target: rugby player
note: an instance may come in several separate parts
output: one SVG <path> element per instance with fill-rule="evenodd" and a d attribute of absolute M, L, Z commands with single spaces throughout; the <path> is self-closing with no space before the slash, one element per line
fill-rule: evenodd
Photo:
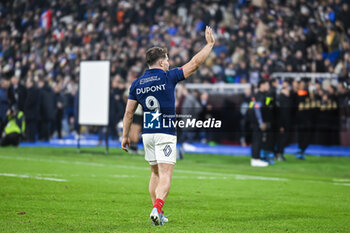
<path fill-rule="evenodd" d="M 151 175 L 149 183 L 149 191 L 153 206 L 150 217 L 154 225 L 162 225 L 169 220 L 164 217 L 162 208 L 169 192 L 173 170 L 176 160 L 176 128 L 171 124 L 166 126 L 162 124 L 162 119 L 168 121 L 176 121 L 175 102 L 175 87 L 177 83 L 187 78 L 197 70 L 204 62 L 212 50 L 215 40 L 210 27 L 206 25 L 205 34 L 205 38 L 207 43 L 192 59 L 182 67 L 169 70 L 169 60 L 166 49 L 157 47 L 149 48 L 146 53 L 146 62 L 149 67 L 142 76 L 135 80 L 131 85 L 125 113 L 123 121 L 123 130 L 122 149 L 128 152 L 127 146 L 130 144 L 129 137 L 130 126 L 132 122 L 133 116 L 138 104 L 142 106 L 144 113 L 144 123 L 142 132 L 142 136 L 145 153 L 145 160 L 149 163 L 151 170 Z"/>

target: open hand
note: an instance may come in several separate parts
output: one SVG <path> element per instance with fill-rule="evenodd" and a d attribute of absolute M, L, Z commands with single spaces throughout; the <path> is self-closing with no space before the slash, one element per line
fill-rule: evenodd
<path fill-rule="evenodd" d="M 206 26 L 205 33 L 205 37 L 208 44 L 214 45 L 215 41 L 215 39 L 213 35 L 212 30 L 209 26 Z"/>

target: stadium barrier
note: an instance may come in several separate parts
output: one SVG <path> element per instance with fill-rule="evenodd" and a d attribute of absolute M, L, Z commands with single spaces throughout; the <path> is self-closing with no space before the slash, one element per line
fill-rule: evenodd
<path fill-rule="evenodd" d="M 251 87 L 251 84 L 247 83 L 248 84 L 232 84 L 224 83 L 208 84 L 188 83 L 185 84 L 185 85 L 187 89 L 192 90 L 197 90 L 202 92 L 206 92 L 210 94 L 219 94 L 226 95 L 239 94 L 244 92 L 244 90 Z"/>
<path fill-rule="evenodd" d="M 236 83 L 232 84 L 228 83 L 218 83 L 210 84 L 204 83 L 206 84 L 200 83 L 186 83 L 185 85 L 187 89 L 192 90 L 197 90 L 201 92 L 206 92 L 210 94 L 228 95 L 244 93 L 244 90 L 251 87 L 252 83 L 243 83 L 245 84 Z M 299 81 L 303 78 L 309 78 L 314 83 L 319 79 L 326 79 L 331 81 L 335 85 L 338 81 L 338 75 L 331 73 L 322 73 L 300 72 L 276 72 L 271 74 L 271 78 L 277 78 L 282 80 L 287 79 L 295 79 Z"/>
<path fill-rule="evenodd" d="M 314 84 L 316 80 L 321 78 L 324 79 L 335 79 L 337 82 L 338 77 L 339 76 L 333 73 L 320 73 L 302 72 L 274 72 L 276 73 L 272 73 L 271 76 L 273 78 L 281 78 L 282 80 L 287 78 L 291 78 L 299 80 L 303 78 L 309 78 L 311 79 Z"/>
<path fill-rule="evenodd" d="M 251 156 L 251 148 L 248 146 L 222 145 L 208 145 L 200 143 L 184 143 L 183 148 L 186 153 L 201 154 L 201 153 L 218 155 L 237 156 Z M 350 157 L 350 147 L 333 146 L 310 145 L 306 150 L 306 154 L 310 155 L 319 156 L 331 156 Z M 40 142 L 34 143 L 26 142 L 20 143 L 21 147 L 76 147 L 76 137 L 71 135 L 63 139 L 54 138 L 47 142 Z M 87 147 L 96 147 L 99 141 L 97 135 L 82 135 L 81 144 L 84 148 Z M 297 145 L 293 144 L 286 147 L 285 152 L 289 154 L 296 154 L 298 150 Z M 120 148 L 121 144 L 117 141 L 111 140 L 109 145 L 113 148 Z M 137 146 L 141 149 L 143 149 L 143 144 L 141 143 Z M 101 145 L 98 147 L 102 147 L 105 145 Z"/>

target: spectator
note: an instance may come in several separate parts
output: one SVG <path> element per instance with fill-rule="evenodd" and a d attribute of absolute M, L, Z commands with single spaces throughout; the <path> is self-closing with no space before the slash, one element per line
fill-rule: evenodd
<path fill-rule="evenodd" d="M 17 106 L 15 105 L 14 105 L 8 110 L 7 114 L 6 125 L 4 132 L 4 137 L 1 141 L 1 146 L 10 146 L 8 145 L 18 146 L 22 137 L 23 137 L 25 130 L 25 121 L 23 112 L 18 110 Z"/>
<path fill-rule="evenodd" d="M 201 107 L 201 109 L 197 118 L 203 121 L 207 120 L 208 118 L 212 117 L 211 114 L 212 106 L 213 105 L 209 104 L 209 94 L 206 92 L 204 92 L 199 94 L 200 96 L 199 100 Z M 207 143 L 208 139 L 210 139 L 212 138 L 209 131 L 208 133 L 205 129 L 201 128 L 203 129 L 199 129 L 199 138 L 202 143 Z"/>
<path fill-rule="evenodd" d="M 6 115 L 9 108 L 8 93 L 7 91 L 8 87 L 8 81 L 6 80 L 0 80 L 0 131 L 1 135 L 5 126 L 6 117 Z"/>
<path fill-rule="evenodd" d="M 184 98 L 181 109 L 181 115 L 188 116 L 183 119 L 185 122 L 187 118 L 196 119 L 198 119 L 198 117 L 201 111 L 201 106 L 199 102 L 193 94 L 186 88 L 184 88 L 183 91 Z M 183 128 L 181 137 L 180 142 L 193 142 L 195 139 L 195 130 L 193 129 L 188 128 Z"/>
<path fill-rule="evenodd" d="M 125 91 L 125 86 L 123 81 L 120 75 L 118 75 L 112 80 L 111 101 L 113 104 L 113 106 L 111 106 L 111 110 L 113 115 L 113 117 L 111 117 L 112 123 L 111 127 L 112 133 L 110 134 L 116 136 L 116 125 L 121 121 L 124 114 L 125 108 L 125 103 L 123 99 L 123 95 Z"/>
<path fill-rule="evenodd" d="M 262 160 L 261 156 L 262 146 L 264 137 L 266 142 L 266 137 L 267 123 L 264 121 L 262 112 L 266 110 L 264 106 L 265 104 L 266 93 L 268 90 L 268 83 L 265 79 L 258 82 L 258 92 L 251 99 L 249 106 L 248 115 L 250 120 L 252 133 L 251 166 L 256 167 L 265 167 L 269 165 L 269 163 Z"/>
<path fill-rule="evenodd" d="M 27 96 L 25 103 L 24 104 L 24 114 L 26 117 L 26 136 L 29 142 L 34 142 L 36 141 L 37 131 L 37 127 L 39 118 L 40 110 L 40 98 L 41 98 L 39 89 L 34 85 L 34 81 L 30 78 L 26 80 Z"/>
<path fill-rule="evenodd" d="M 48 141 L 50 137 L 50 133 L 52 132 L 51 128 L 52 128 L 56 115 L 57 107 L 55 100 L 55 95 L 53 91 L 46 81 L 42 80 L 40 80 L 38 84 L 39 84 L 40 96 L 40 109 L 39 130 L 39 140 Z"/>
<path fill-rule="evenodd" d="M 14 75 L 11 79 L 11 84 L 8 91 L 8 95 L 9 101 L 11 106 L 16 105 L 20 111 L 23 111 L 24 107 L 24 103 L 26 98 L 26 88 L 20 83 L 19 82 L 19 78 L 15 76 Z"/>
<path fill-rule="evenodd" d="M 298 143 L 299 149 L 297 155 L 296 153 L 296 158 L 304 160 L 305 158 L 305 151 L 311 142 L 312 137 L 311 136 L 312 128 L 312 124 L 313 124 L 311 111 L 310 107 L 310 93 L 309 93 L 306 80 L 303 80 L 299 82 L 299 87 L 297 93 L 297 133 Z"/>
<path fill-rule="evenodd" d="M 51 135 L 55 132 L 57 132 L 57 135 L 60 140 L 62 137 L 62 123 L 64 111 L 63 110 L 63 96 L 61 92 L 62 88 L 60 83 L 57 83 L 54 90 L 55 96 L 56 109 L 57 109 L 55 116 L 54 123 L 53 121 L 53 126 L 51 129 L 52 131 Z"/>
<path fill-rule="evenodd" d="M 278 109 L 277 114 L 278 114 L 276 118 L 277 120 L 277 134 L 276 138 L 277 142 L 277 153 L 276 158 L 281 161 L 285 160 L 284 154 L 284 150 L 287 145 L 288 145 L 292 122 L 292 100 L 290 92 L 291 92 L 289 83 L 285 80 L 282 84 L 282 89 L 277 99 L 277 105 Z"/>

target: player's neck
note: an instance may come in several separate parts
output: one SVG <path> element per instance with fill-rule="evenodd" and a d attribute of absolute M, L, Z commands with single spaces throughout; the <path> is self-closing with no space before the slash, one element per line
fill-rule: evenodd
<path fill-rule="evenodd" d="M 149 69 L 160 69 L 164 71 L 166 71 L 163 67 L 159 66 L 149 66 Z"/>

